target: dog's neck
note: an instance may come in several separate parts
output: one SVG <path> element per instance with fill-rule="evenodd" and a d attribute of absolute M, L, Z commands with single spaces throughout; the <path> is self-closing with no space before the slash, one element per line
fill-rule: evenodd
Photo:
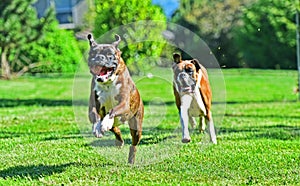
<path fill-rule="evenodd" d="M 117 82 L 119 77 L 117 75 L 115 79 L 115 80 L 102 84 L 104 83 L 98 83 L 95 79 L 95 85 L 94 89 L 96 93 L 98 96 L 98 100 L 102 106 L 109 110 L 113 108 L 117 103 L 116 97 L 119 93 L 120 92 L 121 84 L 118 84 Z"/>
<path fill-rule="evenodd" d="M 118 75 L 114 75 L 116 74 L 112 75 L 116 77 L 113 78 L 113 80 L 103 83 L 101 82 L 97 82 L 97 81 L 94 77 L 95 84 L 95 88 L 94 86 L 95 91 L 100 92 L 104 91 L 108 91 L 113 87 L 115 86 L 118 79 Z"/>

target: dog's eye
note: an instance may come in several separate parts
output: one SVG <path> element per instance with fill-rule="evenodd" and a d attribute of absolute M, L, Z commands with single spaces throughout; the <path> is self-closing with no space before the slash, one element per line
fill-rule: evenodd
<path fill-rule="evenodd" d="M 114 60 L 114 55 L 107 55 L 107 58 L 109 61 Z"/>
<path fill-rule="evenodd" d="M 191 75 L 193 74 L 193 69 L 192 68 L 188 68 L 184 70 L 186 71 L 185 72 Z"/>
<path fill-rule="evenodd" d="M 100 54 L 99 57 L 101 61 L 105 60 L 107 58 L 105 56 Z"/>

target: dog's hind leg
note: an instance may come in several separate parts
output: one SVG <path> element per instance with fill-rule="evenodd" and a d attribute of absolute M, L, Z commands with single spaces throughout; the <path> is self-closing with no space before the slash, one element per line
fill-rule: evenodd
<path fill-rule="evenodd" d="M 208 128 L 211 142 L 214 144 L 217 144 L 216 134 L 215 130 L 212 116 L 211 112 L 209 112 L 209 115 L 206 119 L 207 125 L 208 123 Z"/>
<path fill-rule="evenodd" d="M 191 124 L 192 129 L 195 129 L 196 125 L 196 119 L 193 117 L 189 117 L 189 121 Z"/>
<path fill-rule="evenodd" d="M 134 130 L 135 129 L 130 129 L 130 131 L 132 138 L 132 145 L 130 147 L 128 161 L 128 163 L 133 164 L 134 164 L 135 160 L 136 153 L 137 149 L 137 145 L 140 141 L 142 133 L 142 131 Z"/>
<path fill-rule="evenodd" d="M 133 164 L 134 164 L 135 160 L 135 159 L 137 148 L 136 146 L 138 145 L 141 139 L 142 134 L 141 121 L 142 123 L 141 119 L 134 117 L 133 118 L 129 120 L 130 131 L 132 138 L 132 145 L 130 147 L 128 161 L 128 163 Z"/>
<path fill-rule="evenodd" d="M 124 145 L 124 140 L 122 138 L 120 129 L 117 127 L 113 127 L 109 130 L 114 133 L 116 138 L 115 142 L 116 146 L 121 147 Z"/>
<path fill-rule="evenodd" d="M 199 129 L 200 133 L 203 133 L 205 131 L 206 125 L 206 120 L 204 116 L 200 116 L 200 122 Z"/>

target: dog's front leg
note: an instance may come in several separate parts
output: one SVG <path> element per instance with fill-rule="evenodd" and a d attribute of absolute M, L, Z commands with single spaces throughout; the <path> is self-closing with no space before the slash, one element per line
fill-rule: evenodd
<path fill-rule="evenodd" d="M 95 85 L 94 78 L 93 78 L 91 82 L 91 88 L 89 102 L 89 112 L 88 114 L 90 122 L 94 125 L 92 127 L 92 131 L 94 135 L 94 136 L 99 138 L 103 136 L 103 135 L 101 132 L 101 118 L 99 108 L 100 110 L 100 104 L 98 101 L 98 97 L 94 90 Z"/>
<path fill-rule="evenodd" d="M 130 93 L 128 92 L 124 92 L 124 93 L 120 95 L 119 100 L 119 104 L 115 106 L 115 107 L 111 109 L 109 113 L 109 117 L 112 118 L 120 116 L 122 117 L 121 119 L 125 121 L 125 120 L 129 119 L 128 116 L 131 115 L 132 115 L 130 108 Z"/>
<path fill-rule="evenodd" d="M 97 111 L 98 110 L 94 107 L 92 107 L 91 109 L 90 107 L 89 116 L 90 122 L 93 124 L 92 129 L 92 131 L 95 137 L 100 138 L 102 137 L 104 133 L 101 130 L 101 126 L 102 126 L 101 122 L 101 118 Z"/>
<path fill-rule="evenodd" d="M 217 144 L 217 141 L 216 134 L 213 121 L 212 114 L 213 113 L 209 112 L 209 117 L 206 118 L 206 120 L 208 124 L 208 128 L 211 141 L 213 144 Z"/>
<path fill-rule="evenodd" d="M 121 103 L 116 106 L 112 109 L 110 110 L 109 114 L 110 118 L 115 118 L 113 117 L 121 116 L 126 113 L 130 113 L 130 109 L 129 105 L 126 101 L 122 101 Z"/>
<path fill-rule="evenodd" d="M 104 137 L 103 136 L 104 134 L 101 129 L 101 121 L 100 120 L 96 123 L 94 123 L 92 128 L 94 136 L 98 138 Z"/>
<path fill-rule="evenodd" d="M 181 96 L 180 116 L 180 120 L 182 128 L 182 141 L 183 143 L 187 143 L 191 141 L 191 139 L 189 133 L 188 126 L 189 120 L 188 109 L 189 109 L 193 99 L 191 95 L 186 94 L 186 95 Z"/>

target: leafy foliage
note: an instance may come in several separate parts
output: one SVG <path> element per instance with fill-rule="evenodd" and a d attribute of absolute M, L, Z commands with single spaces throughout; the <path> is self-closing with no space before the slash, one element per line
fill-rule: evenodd
<path fill-rule="evenodd" d="M 280 0 L 259 0 L 247 9 L 245 9 L 242 17 L 243 25 L 235 29 L 237 35 L 235 39 L 237 46 L 241 49 L 240 54 L 244 61 L 245 66 L 260 68 L 273 68 L 296 69 L 296 50 L 295 52 L 296 44 L 295 36 L 296 30 L 295 20 L 296 6 L 295 1 L 291 0 L 282 1 Z"/>
<path fill-rule="evenodd" d="M 93 32 L 96 39 L 99 38 L 98 41 L 102 43 L 106 42 L 111 43 L 113 40 L 113 35 L 117 34 L 121 35 L 122 41 L 120 47 L 123 53 L 122 55 L 131 72 L 136 74 L 141 73 L 150 66 L 156 64 L 164 46 L 161 36 L 162 31 L 166 28 L 166 17 L 163 13 L 161 8 L 151 4 L 151 0 L 140 1 L 138 0 L 96 0 L 95 2 L 96 6 L 94 8 L 96 12 L 94 29 Z M 153 21 L 159 21 L 159 28 L 150 23 Z"/>
<path fill-rule="evenodd" d="M 284 1 L 278 0 L 226 0 L 222 1 L 218 0 L 203 0 L 199 1 L 187 0 L 182 0 L 179 8 L 172 18 L 173 21 L 186 27 L 195 32 L 205 40 L 217 58 L 221 66 L 232 67 L 274 68 L 296 69 L 296 62 L 295 48 L 296 44 L 295 35 L 296 31 L 295 20 L 296 6 L 299 10 L 299 2 L 291 0 Z"/>
<path fill-rule="evenodd" d="M 46 16 L 38 19 L 36 11 L 33 7 L 34 0 L 27 1 L 17 0 L 5 1 L 1 3 L 0 10 L 0 44 L 2 77 L 9 79 L 14 75 L 19 76 L 27 72 L 67 72 L 74 71 L 75 65 L 77 60 L 80 60 L 80 56 L 75 39 L 70 32 L 61 30 L 58 28 L 58 24 L 55 19 L 54 10 L 51 8 L 47 11 Z"/>
<path fill-rule="evenodd" d="M 45 36 L 35 43 L 29 45 L 21 52 L 30 57 L 32 62 L 39 62 L 42 64 L 37 67 L 30 70 L 29 72 L 33 73 L 56 72 L 73 72 L 77 69 L 77 65 L 80 61 L 82 57 L 81 53 L 78 46 L 77 41 L 75 40 L 73 32 L 71 31 L 59 29 L 57 20 L 50 24 L 46 25 L 45 32 Z"/>
<path fill-rule="evenodd" d="M 232 41 L 235 36 L 232 31 L 234 27 L 240 24 L 241 8 L 247 6 L 251 0 L 227 0 L 223 1 L 217 0 L 203 0 L 199 1 L 189 0 L 181 0 L 179 8 L 172 17 L 172 21 L 179 24 L 184 26 L 191 30 L 200 36 L 208 45 L 217 58 L 221 65 L 225 65 L 231 67 L 235 67 L 239 66 L 237 52 L 238 48 L 234 46 Z"/>
<path fill-rule="evenodd" d="M 32 6 L 33 0 L 29 1 L 15 0 L 13 1 L 5 1 L 1 3 L 0 10 L 0 39 L 1 61 L 2 77 L 7 79 L 11 78 L 11 70 L 12 72 L 11 65 L 12 61 L 16 61 L 15 64 L 21 68 L 25 66 L 25 65 L 19 62 L 16 55 L 12 55 L 13 52 L 19 54 L 20 49 L 26 45 L 35 42 L 40 39 L 44 30 L 45 24 L 52 21 L 51 18 L 53 18 L 53 11 L 49 11 L 45 18 L 37 19 L 37 15 L 36 12 Z"/>

